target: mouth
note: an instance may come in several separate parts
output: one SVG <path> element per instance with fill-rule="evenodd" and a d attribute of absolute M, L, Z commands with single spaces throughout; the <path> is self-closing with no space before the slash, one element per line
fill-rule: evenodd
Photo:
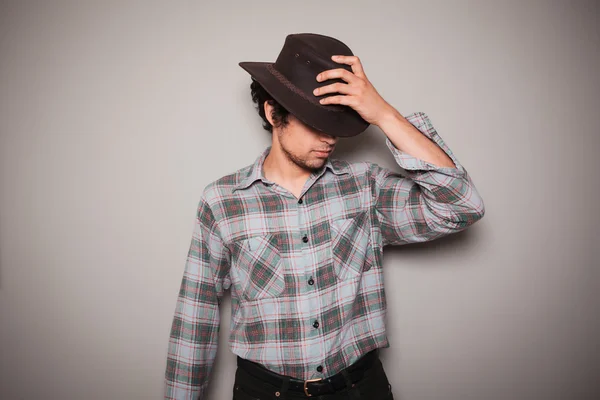
<path fill-rule="evenodd" d="M 322 157 L 326 157 L 333 151 L 331 150 L 325 150 L 323 151 L 319 150 L 315 150 L 315 152 L 318 156 Z"/>

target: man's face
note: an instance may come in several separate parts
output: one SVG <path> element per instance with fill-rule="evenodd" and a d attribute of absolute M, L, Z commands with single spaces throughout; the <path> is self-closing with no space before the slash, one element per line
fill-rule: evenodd
<path fill-rule="evenodd" d="M 284 127 L 273 127 L 273 146 L 279 146 L 283 153 L 286 154 L 290 161 L 294 163 L 300 167 L 313 172 L 320 169 L 326 162 L 334 148 L 338 138 L 318 131 L 299 120 L 294 115 L 289 114 L 289 124 Z M 270 110 L 267 110 L 267 116 L 270 120 Z M 320 153 L 319 150 L 326 151 L 330 153 Z"/>

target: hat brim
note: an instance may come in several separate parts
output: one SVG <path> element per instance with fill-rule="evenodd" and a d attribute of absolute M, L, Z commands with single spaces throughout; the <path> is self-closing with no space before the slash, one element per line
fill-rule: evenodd
<path fill-rule="evenodd" d="M 349 109 L 344 112 L 336 112 L 326 108 L 330 105 L 324 105 L 314 104 L 293 91 L 277 79 L 266 67 L 275 65 L 271 62 L 240 62 L 238 65 L 246 71 L 263 86 L 266 91 L 279 103 L 297 118 L 307 125 L 321 132 L 339 137 L 350 137 L 355 136 L 365 131 L 370 124 L 366 121 L 354 110 L 348 106 L 341 105 Z"/>

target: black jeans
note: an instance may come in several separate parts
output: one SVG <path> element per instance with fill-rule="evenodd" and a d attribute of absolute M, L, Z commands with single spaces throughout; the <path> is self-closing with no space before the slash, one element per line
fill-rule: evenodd
<path fill-rule="evenodd" d="M 233 390 L 233 400 L 296 400 L 301 399 L 322 400 L 348 400 L 355 399 L 384 400 L 394 400 L 392 389 L 379 357 L 379 349 L 375 349 L 365 355 L 350 366 L 331 377 L 314 383 L 310 382 L 306 383 L 307 392 L 312 396 L 307 396 L 304 390 L 304 381 L 275 373 L 254 362 L 237 357 L 237 367 Z"/>

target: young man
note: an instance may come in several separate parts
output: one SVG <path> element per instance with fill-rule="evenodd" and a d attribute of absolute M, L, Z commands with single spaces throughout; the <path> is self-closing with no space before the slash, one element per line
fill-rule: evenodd
<path fill-rule="evenodd" d="M 386 302 L 383 282 L 382 247 L 428 241 L 463 230 L 484 216 L 484 204 L 467 172 L 435 130 L 426 114 L 419 112 L 404 117 L 380 96 L 366 76 L 360 60 L 342 41 L 323 35 L 305 33 L 288 35 L 276 63 L 242 61 L 239 65 L 252 75 L 252 95 L 267 130 L 272 131 L 272 142 L 252 164 L 206 185 L 199 203 L 196 221 L 171 330 L 167 362 L 165 399 L 205 399 L 216 351 L 220 324 L 219 305 L 225 289 L 231 288 L 232 307 L 229 346 L 238 357 L 233 399 L 297 399 L 311 397 L 318 399 L 393 399 L 391 386 L 378 356 L 379 348 L 389 347 L 386 331 Z M 339 138 L 360 135 L 370 124 L 377 125 L 386 136 L 386 144 L 400 167 L 406 170 L 408 177 L 370 162 L 349 162 L 329 157 Z"/>

